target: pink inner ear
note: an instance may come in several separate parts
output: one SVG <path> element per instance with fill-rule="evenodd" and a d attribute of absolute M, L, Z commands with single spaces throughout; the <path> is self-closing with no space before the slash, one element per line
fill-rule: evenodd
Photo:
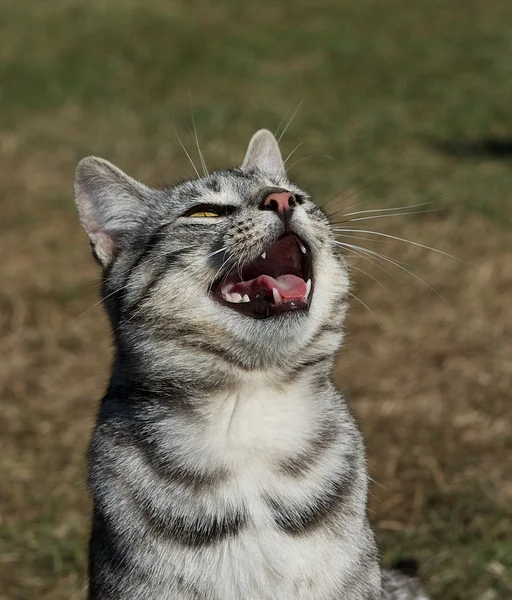
<path fill-rule="evenodd" d="M 103 266 L 107 266 L 113 259 L 115 252 L 115 237 L 106 232 L 102 226 L 101 217 L 98 213 L 97 208 L 89 200 L 89 198 L 77 197 L 77 206 L 79 210 L 79 215 L 80 221 L 89 238 L 95 253 L 98 259 Z"/>
<path fill-rule="evenodd" d="M 114 257 L 115 251 L 115 243 L 114 239 L 104 232 L 98 230 L 96 233 L 90 232 L 89 236 L 95 252 L 103 266 L 107 266 L 111 262 Z"/>

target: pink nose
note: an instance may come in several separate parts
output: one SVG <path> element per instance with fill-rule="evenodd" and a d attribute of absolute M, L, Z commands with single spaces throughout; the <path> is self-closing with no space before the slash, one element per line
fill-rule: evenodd
<path fill-rule="evenodd" d="M 269 210 L 280 213 L 283 213 L 289 210 L 296 205 L 296 199 L 294 195 L 289 192 L 286 191 L 282 192 L 275 192 L 270 194 L 264 199 L 263 204 L 264 209 Z"/>

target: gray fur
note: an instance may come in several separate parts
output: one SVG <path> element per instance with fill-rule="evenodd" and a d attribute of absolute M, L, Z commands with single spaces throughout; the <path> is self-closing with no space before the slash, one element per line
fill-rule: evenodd
<path fill-rule="evenodd" d="M 104 269 L 103 296 L 112 327 L 116 350 L 110 383 L 102 403 L 89 452 L 94 514 L 90 546 L 90 600 L 330 600 L 425 599 L 415 581 L 393 572 L 381 573 L 374 537 L 367 519 L 367 477 L 364 448 L 359 429 L 330 378 L 335 356 L 341 346 L 349 285 L 345 262 L 336 249 L 327 219 L 306 193 L 287 179 L 276 140 L 264 130 L 252 138 L 242 168 L 222 171 L 165 190 L 154 190 L 136 182 L 103 159 L 87 158 L 78 164 L 74 190 L 80 220 L 89 236 L 94 254 Z M 293 312 L 266 319 L 247 317 L 212 299 L 209 287 L 224 272 L 253 260 L 282 235 L 287 226 L 306 243 L 313 260 L 314 288 L 309 311 Z M 299 201 L 288 223 L 269 210 L 260 210 L 262 189 L 287 189 Z M 202 204 L 232 206 L 226 216 L 212 219 L 183 217 L 188 209 Z"/>

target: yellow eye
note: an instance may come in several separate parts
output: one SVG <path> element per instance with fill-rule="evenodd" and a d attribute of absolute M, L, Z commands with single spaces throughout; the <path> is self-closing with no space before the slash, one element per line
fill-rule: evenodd
<path fill-rule="evenodd" d="M 203 210 L 205 211 L 198 211 L 193 213 L 188 216 L 191 217 L 204 217 L 209 218 L 214 217 L 218 217 L 219 215 L 218 213 L 208 210 L 209 211 Z"/>

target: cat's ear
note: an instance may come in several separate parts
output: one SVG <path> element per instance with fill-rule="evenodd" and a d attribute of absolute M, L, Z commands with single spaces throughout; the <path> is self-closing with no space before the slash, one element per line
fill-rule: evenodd
<path fill-rule="evenodd" d="M 242 170 L 250 170 L 255 168 L 270 175 L 276 175 L 285 176 L 285 167 L 277 141 L 272 133 L 266 129 L 261 129 L 254 134 L 251 139 L 242 165 Z"/>
<path fill-rule="evenodd" d="M 119 242 L 139 224 L 146 211 L 145 200 L 151 192 L 149 188 L 131 178 L 118 168 L 106 160 L 95 157 L 87 157 L 80 161 L 76 170 L 74 184 L 75 203 L 78 211 L 79 219 L 89 238 L 94 256 L 103 267 L 107 267 L 111 262 L 116 254 Z"/>

